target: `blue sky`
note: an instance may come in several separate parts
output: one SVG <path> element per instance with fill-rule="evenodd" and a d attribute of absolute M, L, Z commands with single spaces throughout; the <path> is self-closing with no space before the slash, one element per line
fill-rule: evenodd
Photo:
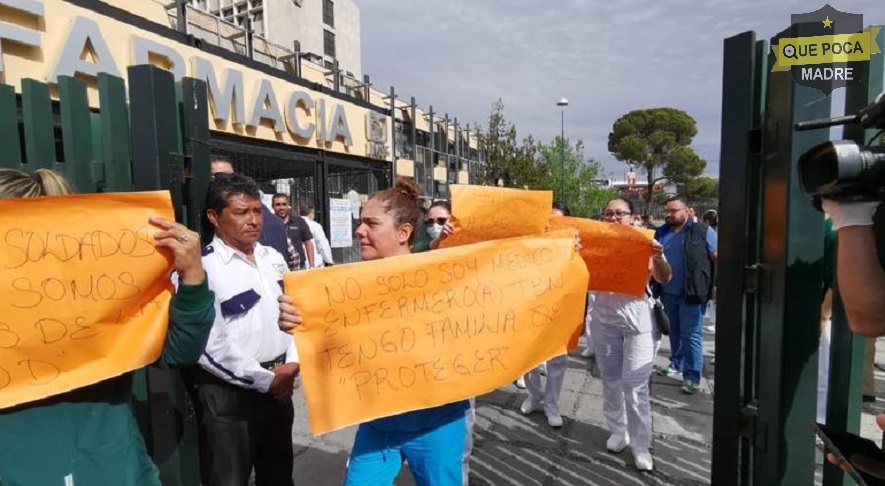
<path fill-rule="evenodd" d="M 723 39 L 753 29 L 758 39 L 769 38 L 790 25 L 790 14 L 816 11 L 825 3 L 791 0 L 772 1 L 626 0 L 606 3 L 575 0 L 528 1 L 524 0 L 360 0 L 363 70 L 381 90 L 391 85 L 406 99 L 414 95 L 419 105 L 458 116 L 459 123 L 486 124 L 492 102 L 503 98 L 506 117 L 516 125 L 522 136 L 530 133 L 547 142 L 560 133 L 560 112 L 555 102 L 563 96 L 571 101 L 565 112 L 566 137 L 585 141 L 587 156 L 598 159 L 612 175 L 624 177 L 625 167 L 607 152 L 607 136 L 614 121 L 629 110 L 666 106 L 683 109 L 698 121 L 699 132 L 692 146 L 708 163 L 707 173 L 718 174 Z M 830 1 L 836 10 L 864 14 L 864 24 L 885 24 L 885 9 L 881 0 Z"/>

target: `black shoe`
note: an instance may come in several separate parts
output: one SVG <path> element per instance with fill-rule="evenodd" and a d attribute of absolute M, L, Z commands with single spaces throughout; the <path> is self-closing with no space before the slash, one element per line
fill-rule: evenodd
<path fill-rule="evenodd" d="M 868 395 L 864 394 L 862 397 L 862 402 L 865 403 L 872 403 L 876 401 L 876 397 L 873 395 Z"/>

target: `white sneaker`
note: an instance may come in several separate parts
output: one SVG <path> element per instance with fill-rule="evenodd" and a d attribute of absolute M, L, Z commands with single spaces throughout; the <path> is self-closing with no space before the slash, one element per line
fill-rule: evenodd
<path fill-rule="evenodd" d="M 634 450 L 633 455 L 635 465 L 639 471 L 652 471 L 654 466 L 653 459 L 649 452 L 635 452 Z"/>
<path fill-rule="evenodd" d="M 526 387 L 524 376 L 520 376 L 514 383 L 517 388 L 520 389 L 525 389 Z"/>
<path fill-rule="evenodd" d="M 563 421 L 562 416 L 558 413 L 554 414 L 546 414 L 548 425 L 553 428 L 559 428 L 563 426 Z"/>
<path fill-rule="evenodd" d="M 715 326 L 713 325 L 707 325 L 709 326 L 705 326 L 704 329 L 707 333 L 715 334 Z"/>
<path fill-rule="evenodd" d="M 543 403 L 539 401 L 535 401 L 531 396 L 528 396 L 523 402 L 520 407 L 520 412 L 524 415 L 528 415 L 534 412 L 539 411 L 543 408 Z"/>
<path fill-rule="evenodd" d="M 542 376 L 546 376 L 547 374 L 547 369 L 546 362 L 544 362 L 539 365 L 539 371 Z"/>
<path fill-rule="evenodd" d="M 625 436 L 617 434 L 612 434 L 607 441 L 606 448 L 609 452 L 614 453 L 620 453 L 630 444 Z"/>

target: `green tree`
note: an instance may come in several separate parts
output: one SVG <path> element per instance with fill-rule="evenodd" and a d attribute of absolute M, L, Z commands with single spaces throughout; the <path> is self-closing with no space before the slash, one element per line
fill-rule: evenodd
<path fill-rule="evenodd" d="M 714 201 L 718 200 L 719 185 L 718 181 L 709 177 L 698 177 L 684 183 L 681 189 L 681 193 L 693 201 Z"/>
<path fill-rule="evenodd" d="M 544 181 L 545 173 L 536 162 L 537 148 L 534 139 L 530 136 L 523 139 L 522 144 L 518 143 L 516 127 L 504 117 L 504 102 L 500 99 L 493 103 L 489 117 L 488 128 L 480 131 L 478 136 L 480 144 L 486 155 L 486 164 L 484 172 L 480 175 L 478 183 L 486 185 L 496 185 L 500 182 L 506 187 L 536 187 Z"/>
<path fill-rule="evenodd" d="M 497 100 L 492 106 L 487 129 L 478 131 L 478 138 L 485 153 L 487 162 L 483 173 L 478 175 L 476 183 L 487 185 L 502 185 L 508 187 L 553 190 L 555 200 L 565 202 L 575 216 L 590 216 L 598 212 L 613 195 L 613 191 L 605 190 L 593 182 L 600 177 L 601 167 L 594 159 L 586 160 L 583 153 L 584 145 L 580 140 L 573 144 L 569 140 L 558 137 L 548 144 L 537 141 L 530 134 L 518 142 L 516 127 L 504 117 L 504 102 Z M 560 195 L 560 180 L 564 184 Z M 564 153 L 564 164 L 560 162 Z M 565 178 L 559 177 L 564 172 Z"/>
<path fill-rule="evenodd" d="M 538 163 L 543 169 L 546 174 L 546 181 L 540 188 L 553 190 L 554 196 L 554 201 L 560 201 L 565 203 L 571 211 L 573 216 L 584 217 L 590 217 L 598 213 L 610 198 L 615 197 L 613 191 L 601 187 L 594 181 L 600 178 L 601 166 L 595 159 L 585 159 L 583 142 L 579 140 L 573 144 L 568 139 L 564 140 L 559 136 L 549 144 L 538 143 L 537 148 L 539 158 Z"/>
<path fill-rule="evenodd" d="M 630 111 L 614 122 L 608 141 L 608 149 L 617 159 L 625 162 L 629 165 L 643 168 L 647 175 L 647 200 L 651 202 L 653 187 L 657 182 L 666 179 L 676 183 L 684 183 L 700 175 L 707 163 L 698 156 L 690 146 L 692 140 L 697 133 L 696 121 L 684 111 L 673 108 L 654 108 L 650 109 Z M 661 169 L 662 177 L 656 177 L 657 169 Z"/>

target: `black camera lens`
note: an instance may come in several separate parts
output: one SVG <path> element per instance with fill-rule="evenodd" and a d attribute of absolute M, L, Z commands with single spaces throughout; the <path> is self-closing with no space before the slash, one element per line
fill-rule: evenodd
<path fill-rule="evenodd" d="M 836 147 L 835 142 L 825 142 L 810 149 L 800 156 L 798 163 L 798 173 L 801 185 L 806 192 L 813 194 L 817 194 L 821 188 L 829 184 L 833 184 L 838 181 L 839 171 L 839 158 Z"/>
<path fill-rule="evenodd" d="M 801 185 L 806 192 L 815 195 L 826 195 L 853 192 L 851 188 L 885 185 L 885 155 L 880 148 L 872 149 L 847 140 L 840 140 L 819 144 L 801 155 L 798 162 L 798 173 Z"/>

